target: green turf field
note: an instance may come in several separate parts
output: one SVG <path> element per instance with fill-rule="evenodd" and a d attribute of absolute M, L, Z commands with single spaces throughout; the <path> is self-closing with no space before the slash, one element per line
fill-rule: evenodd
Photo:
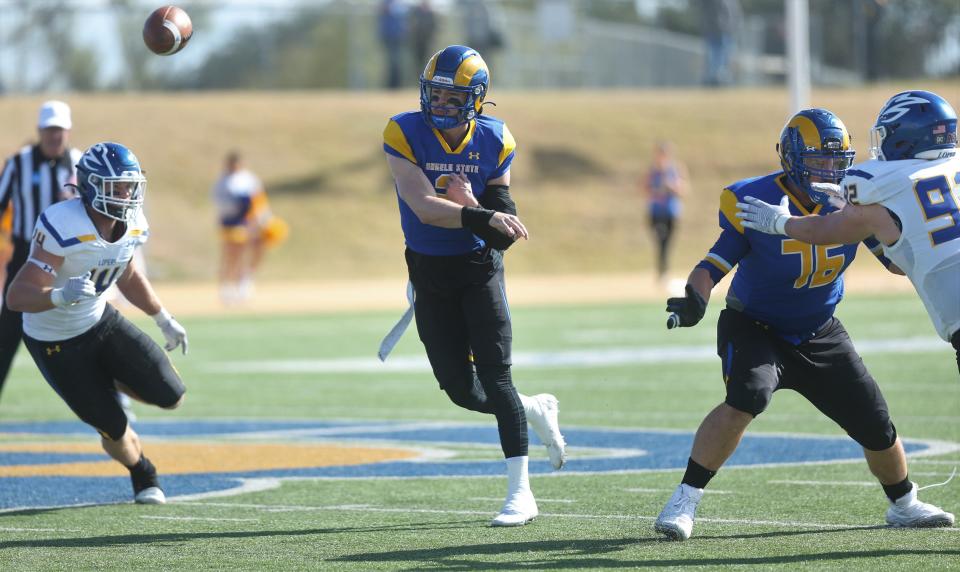
<path fill-rule="evenodd" d="M 183 569 L 315 570 L 526 568 L 530 569 L 715 568 L 724 565 L 755 569 L 920 570 L 960 569 L 960 532 L 953 530 L 895 530 L 882 526 L 886 501 L 862 461 L 730 468 L 718 473 L 701 504 L 692 540 L 680 544 L 658 539 L 651 523 L 682 474 L 680 469 L 532 476 L 542 516 L 522 529 L 487 528 L 503 497 L 505 479 L 486 477 L 290 480 L 270 490 L 176 502 L 156 508 L 127 504 L 0 513 L 0 570 Z M 414 331 L 409 331 L 383 370 L 371 366 L 379 339 L 396 317 L 393 312 L 290 317 L 186 319 L 191 341 L 190 356 L 174 358 L 190 389 L 185 406 L 173 413 L 137 406 L 141 420 L 270 420 L 493 424 L 493 420 L 453 407 L 415 360 L 422 352 Z M 697 328 L 666 332 L 661 304 L 514 309 L 515 381 L 522 393 L 553 392 L 561 401 L 561 423 L 569 429 L 608 428 L 618 431 L 653 429 L 692 432 L 706 412 L 723 399 L 718 360 L 709 356 L 719 303 Z M 960 442 L 960 386 L 951 348 L 937 339 L 916 297 L 868 297 L 853 295 L 841 305 L 839 314 L 885 393 L 901 437 Z M 28 358 L 20 360 L 0 402 L 1 421 L 70 420 L 72 414 L 40 379 Z M 752 434 L 798 434 L 841 437 L 840 431 L 797 395 L 783 391 L 751 427 Z M 944 481 L 960 458 L 955 451 L 913 459 L 910 474 L 921 485 Z M 456 460 L 495 460 L 496 446 L 434 442 L 428 446 Z M 955 513 L 960 511 L 960 481 L 923 491 L 920 496 Z M 0 434 L 0 445 L 49 442 L 50 436 Z M 597 451 L 569 439 L 571 458 L 597 456 Z M 95 435 L 59 439 L 96 444 Z M 531 456 L 542 459 L 541 447 L 531 445 Z"/>

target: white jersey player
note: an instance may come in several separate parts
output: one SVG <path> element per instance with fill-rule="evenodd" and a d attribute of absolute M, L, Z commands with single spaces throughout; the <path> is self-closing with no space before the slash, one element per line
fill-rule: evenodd
<path fill-rule="evenodd" d="M 791 217 L 785 209 L 746 197 L 747 203 L 738 205 L 745 226 L 773 234 L 786 234 L 793 238 L 814 244 L 850 243 L 874 236 L 885 255 L 909 277 L 922 300 L 939 335 L 955 347 L 960 368 L 960 215 L 960 157 L 957 153 L 957 114 L 948 102 L 933 92 L 914 90 L 896 94 L 883 107 L 871 132 L 871 151 L 875 158 L 849 170 L 840 187 L 818 186 L 819 200 L 844 199 L 848 205 L 836 213 L 822 217 Z"/>
<path fill-rule="evenodd" d="M 103 294 L 114 282 L 131 303 L 153 317 L 163 333 L 168 351 L 182 345 L 185 354 L 188 342 L 184 328 L 164 309 L 148 281 L 132 261 L 135 250 L 148 238 L 148 227 L 142 211 L 146 180 L 135 155 L 123 145 L 108 142 L 95 145 L 83 154 L 77 167 L 79 198 L 50 206 L 38 218 L 29 259 L 16 276 L 6 292 L 8 307 L 24 313 L 24 342 L 46 380 L 78 416 L 101 434 L 104 451 L 129 469 L 136 503 L 165 503 L 165 496 L 158 483 L 156 467 L 143 455 L 142 447 L 115 395 L 118 390 L 146 403 L 172 410 L 181 403 L 185 390 L 180 376 L 160 347 L 104 300 Z"/>

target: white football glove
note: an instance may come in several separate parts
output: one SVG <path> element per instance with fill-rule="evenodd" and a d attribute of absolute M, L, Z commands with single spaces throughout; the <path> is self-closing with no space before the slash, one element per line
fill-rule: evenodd
<path fill-rule="evenodd" d="M 85 300 L 97 297 L 96 287 L 87 274 L 82 276 L 72 277 L 67 280 L 63 287 L 51 290 L 50 295 L 50 299 L 52 304 L 57 307 L 61 307 L 70 306 Z"/>
<path fill-rule="evenodd" d="M 750 196 L 743 197 L 745 202 L 737 202 L 738 212 L 736 216 L 741 219 L 744 227 L 752 229 L 769 234 L 780 235 L 785 235 L 785 224 L 792 216 L 789 212 L 789 199 L 785 194 L 779 205 L 772 205 Z"/>
<path fill-rule="evenodd" d="M 166 340 L 164 348 L 168 351 L 173 351 L 177 346 L 182 346 L 182 352 L 185 356 L 188 351 L 188 340 L 185 328 L 171 315 L 166 310 L 161 308 L 160 312 L 152 316 L 156 323 L 160 328 Z"/>

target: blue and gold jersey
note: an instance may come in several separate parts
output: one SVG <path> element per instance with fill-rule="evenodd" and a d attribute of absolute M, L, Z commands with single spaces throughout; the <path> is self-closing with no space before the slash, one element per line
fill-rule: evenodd
<path fill-rule="evenodd" d="M 480 199 L 489 180 L 499 178 L 508 171 L 515 155 L 515 140 L 503 121 L 483 114 L 470 123 L 468 133 L 457 149 L 451 149 L 438 130 L 426 124 L 420 112 L 407 112 L 392 117 L 384 130 L 384 150 L 391 155 L 406 159 L 419 166 L 435 189 L 438 196 L 444 197 L 451 172 L 463 172 L 471 182 L 474 195 Z M 407 246 L 413 251 L 428 255 L 460 255 L 484 248 L 484 241 L 465 228 L 449 229 L 422 223 L 398 194 L 401 223 Z"/>
<path fill-rule="evenodd" d="M 812 245 L 781 235 L 771 235 L 743 227 L 741 220 L 736 217 L 736 203 L 746 196 L 751 196 L 772 204 L 778 204 L 785 194 L 790 198 L 790 213 L 799 216 L 811 214 L 825 215 L 837 209 L 832 207 L 817 205 L 810 211 L 787 189 L 782 172 L 740 181 L 722 190 L 719 217 L 722 234 L 698 267 L 706 269 L 716 283 L 737 264 L 737 270 L 727 296 L 727 305 L 769 326 L 787 340 L 798 343 L 811 337 L 816 330 L 830 319 L 843 295 L 843 273 L 855 257 L 858 244 Z"/>

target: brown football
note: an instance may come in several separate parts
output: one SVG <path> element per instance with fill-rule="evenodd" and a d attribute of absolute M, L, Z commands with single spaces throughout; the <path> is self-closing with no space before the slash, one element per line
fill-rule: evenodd
<path fill-rule="evenodd" d="M 153 11 L 145 22 L 143 30 L 143 40 L 147 47 L 154 53 L 165 56 L 175 54 L 184 48 L 192 36 L 193 31 L 191 19 L 183 9 L 168 4 Z"/>

